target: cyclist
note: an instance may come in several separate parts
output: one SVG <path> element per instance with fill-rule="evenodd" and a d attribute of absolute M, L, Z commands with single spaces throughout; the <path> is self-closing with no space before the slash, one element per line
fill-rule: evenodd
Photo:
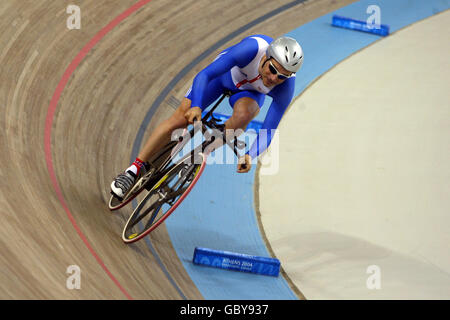
<path fill-rule="evenodd" d="M 260 154 L 269 146 L 271 138 L 270 133 L 272 129 L 276 129 L 286 109 L 293 98 L 295 83 L 295 76 L 303 62 L 303 50 L 295 39 L 283 36 L 274 40 L 270 37 L 265 35 L 254 35 L 245 38 L 238 43 L 222 51 L 213 62 L 196 75 L 192 85 L 171 117 L 157 126 L 136 159 L 131 166 L 117 176 L 111 185 L 111 193 L 119 198 L 123 198 L 140 176 L 144 174 L 148 167 L 147 162 L 156 151 L 171 140 L 171 134 L 175 129 L 184 128 L 193 123 L 194 119 L 201 119 L 202 111 L 212 103 L 226 90 L 232 93 L 229 102 L 234 111 L 231 116 L 225 123 L 225 129 L 245 130 L 250 121 L 258 114 L 267 94 L 273 99 L 262 126 L 262 129 L 247 153 L 239 160 L 237 171 L 241 174 L 250 170 L 252 160 Z"/>

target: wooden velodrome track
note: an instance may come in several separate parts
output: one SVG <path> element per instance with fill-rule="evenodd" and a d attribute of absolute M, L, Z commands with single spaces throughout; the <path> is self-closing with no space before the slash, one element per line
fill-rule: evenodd
<path fill-rule="evenodd" d="M 0 106 L 2 111 L 0 136 L 0 211 L 2 216 L 0 246 L 1 254 L 0 299 L 204 299 L 181 265 L 172 246 L 164 225 L 151 234 L 152 243 L 159 257 L 155 257 L 143 241 L 127 246 L 121 240 L 122 228 L 132 206 L 111 214 L 108 209 L 109 185 L 115 175 L 129 165 L 132 146 L 144 116 L 164 87 L 187 65 L 219 40 L 260 17 L 293 1 L 243 0 L 185 0 L 181 1 L 153 0 L 145 4 L 104 35 L 78 63 L 68 78 L 65 87 L 58 87 L 71 63 L 88 43 L 108 24 L 139 1 L 135 0 L 37 0 L 1 0 L 0 6 Z M 260 33 L 277 36 L 354 1 L 312 0 L 294 6 L 240 33 L 223 45 L 220 50 L 249 34 Z M 156 123 L 169 116 L 174 108 L 173 101 L 181 99 L 196 73 L 210 62 L 218 50 L 194 67 L 171 91 L 168 100 L 164 101 L 154 115 L 145 134 L 146 138 Z M 66 9 L 71 3 L 81 7 L 81 30 L 68 30 Z M 67 268 L 71 265 L 79 265 L 81 272 L 81 290 L 66 289 Z M 58 101 L 53 94 L 59 90 L 61 94 Z"/>

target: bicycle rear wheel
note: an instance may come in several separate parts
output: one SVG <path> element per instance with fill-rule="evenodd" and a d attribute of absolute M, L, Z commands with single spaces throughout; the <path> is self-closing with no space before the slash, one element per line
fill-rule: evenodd
<path fill-rule="evenodd" d="M 190 159 L 185 160 L 174 165 L 167 172 L 153 187 L 141 201 L 131 215 L 128 220 L 123 230 L 122 239 L 125 243 L 131 243 L 139 240 L 147 235 L 157 227 L 173 212 L 189 193 L 198 180 L 206 165 L 205 156 L 200 153 L 201 159 L 201 164 L 190 163 Z"/>

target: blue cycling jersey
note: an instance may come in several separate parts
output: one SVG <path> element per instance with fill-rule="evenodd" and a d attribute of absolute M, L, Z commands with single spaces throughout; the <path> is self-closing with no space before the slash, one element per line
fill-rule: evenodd
<path fill-rule="evenodd" d="M 271 139 L 271 130 L 276 129 L 285 111 L 293 98 L 295 83 L 295 76 L 288 79 L 276 86 L 266 87 L 260 77 L 258 68 L 267 48 L 273 39 L 265 35 L 254 35 L 245 38 L 240 42 L 222 51 L 214 61 L 200 72 L 194 79 L 192 87 L 186 95 L 191 101 L 191 107 L 199 107 L 203 110 L 221 95 L 226 89 L 231 91 L 230 103 L 233 107 L 235 102 L 242 97 L 251 97 L 262 107 L 266 94 L 273 98 L 262 126 L 257 138 L 247 153 L 254 159 L 270 145 Z"/>

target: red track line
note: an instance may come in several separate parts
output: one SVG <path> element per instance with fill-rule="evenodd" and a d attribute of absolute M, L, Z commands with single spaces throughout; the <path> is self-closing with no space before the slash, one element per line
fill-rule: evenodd
<path fill-rule="evenodd" d="M 44 143 L 45 147 L 45 156 L 49 175 L 58 198 L 74 228 L 93 256 L 115 284 L 125 295 L 128 299 L 132 300 L 133 299 L 112 274 L 89 243 L 88 240 L 77 224 L 65 201 L 58 183 L 54 169 L 52 156 L 51 141 L 54 116 L 60 97 L 71 76 L 87 54 L 100 40 L 126 18 L 152 0 L 141 0 L 118 16 L 105 27 L 102 29 L 87 43 L 70 64 L 64 73 L 62 78 L 57 86 L 49 106 L 46 117 Z"/>

